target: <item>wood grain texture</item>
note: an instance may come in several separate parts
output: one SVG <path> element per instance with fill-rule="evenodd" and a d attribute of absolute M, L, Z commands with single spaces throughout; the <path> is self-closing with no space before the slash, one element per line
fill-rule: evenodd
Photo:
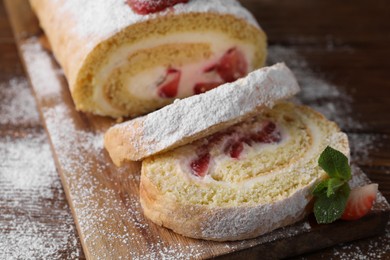
<path fill-rule="evenodd" d="M 339 26 L 317 18 L 322 13 L 335 15 L 337 19 L 342 19 L 344 14 L 360 15 L 364 6 L 364 1 L 360 2 L 352 9 L 345 6 L 334 11 L 330 4 L 336 5 L 335 0 L 328 3 L 320 3 L 319 6 L 302 1 L 293 4 L 283 0 L 277 5 L 267 1 L 243 1 L 256 15 L 270 36 L 271 44 L 276 44 L 294 47 L 317 73 L 329 79 L 338 86 L 343 86 L 348 89 L 351 85 L 355 90 L 350 92 L 356 102 L 354 110 L 363 126 L 356 127 L 348 125 L 345 129 L 352 133 L 362 134 L 367 133 L 388 135 L 388 120 L 374 111 L 382 111 L 388 107 L 389 103 L 388 81 L 385 76 L 386 70 L 389 66 L 388 61 L 382 58 L 386 54 L 385 45 L 380 49 L 381 44 L 386 41 L 385 37 L 380 37 L 378 29 L 367 25 L 382 21 L 378 18 L 371 21 L 363 21 L 363 27 L 373 29 L 366 33 L 371 37 L 372 43 L 367 43 L 367 39 L 361 36 L 344 32 Z M 59 74 L 59 81 L 62 88 L 61 96 L 48 98 L 36 92 L 38 100 L 48 131 L 51 135 L 53 147 L 70 150 L 59 141 L 52 137 L 61 137 L 59 133 L 61 129 L 74 130 L 77 134 L 75 140 L 67 140 L 77 144 L 80 137 L 88 142 L 98 137 L 111 122 L 72 111 L 70 98 L 67 93 L 63 78 Z M 138 191 L 137 181 L 126 172 L 119 172 L 114 168 L 108 167 L 104 173 L 87 179 L 91 187 L 97 187 L 96 183 L 105 183 L 102 191 L 113 197 L 108 201 L 101 201 L 99 203 L 122 202 L 126 211 L 139 210 L 135 197 L 128 194 L 124 190 L 130 190 L 136 195 Z M 387 137 L 382 139 L 384 145 L 371 154 L 369 159 L 359 162 L 374 180 L 380 183 L 380 188 L 388 197 L 389 185 L 388 179 L 389 163 L 389 149 Z M 201 243 L 199 247 L 186 247 L 187 252 L 172 246 L 168 248 L 165 244 L 158 248 L 147 248 L 152 252 L 165 249 L 167 254 L 180 254 L 188 256 L 188 251 L 194 256 L 202 257 L 221 254 L 220 250 L 214 249 L 208 244 Z M 64 170 L 70 170 L 69 159 L 66 155 L 57 156 L 57 167 L 63 177 Z M 87 156 L 81 160 L 87 164 L 107 160 L 107 155 L 102 151 L 97 151 L 96 156 Z M 81 232 L 83 239 L 92 243 L 98 241 L 96 253 L 101 247 L 106 250 L 111 247 L 110 243 L 104 243 L 98 239 L 93 241 L 87 232 Z M 57 107 L 58 116 L 72 119 L 59 129 L 60 122 L 55 122 L 50 112 L 53 107 Z M 84 207 L 83 202 L 68 194 L 69 203 L 77 204 L 81 208 L 77 213 L 87 214 L 88 207 Z M 168 237 L 177 243 L 184 243 L 180 237 L 176 237 L 167 231 L 162 231 L 164 235 Z M 147 232 L 141 231 L 142 235 L 156 244 L 161 242 L 158 238 L 154 238 Z M 292 16 L 297 17 L 307 12 L 305 19 L 312 21 L 309 25 L 304 23 L 303 19 L 287 19 Z M 241 252 L 238 256 L 245 257 L 252 256 L 256 253 L 256 249 Z M 322 251 L 324 252 L 308 256 L 314 258 L 331 254 L 334 251 Z M 131 225 L 143 218 L 139 215 L 135 214 L 133 219 L 124 225 Z M 101 229 L 102 220 L 93 219 L 95 229 Z M 65 185 L 66 190 L 78 189 L 77 185 Z M 10 49 L 3 53 L 14 53 L 14 45 L 9 43 Z M 60 100 L 65 101 L 67 109 L 57 105 Z M 111 194 L 106 188 L 121 190 L 116 194 Z M 370 91 L 366 87 L 374 85 L 378 92 Z M 75 195 L 88 196 L 91 189 L 87 191 Z M 81 223 L 76 219 L 77 224 L 85 227 L 92 223 Z M 240 249 L 231 244 L 229 250 L 234 251 Z M 347 44 L 336 37 L 352 40 Z M 118 184 L 120 179 L 127 179 L 126 184 Z M 86 255 L 90 257 L 95 255 L 86 249 Z M 145 249 L 137 243 L 131 242 L 137 248 Z M 149 223 L 149 228 L 153 230 L 158 228 Z M 118 248 L 117 252 L 127 252 L 122 248 Z M 375 13 L 380 13 L 380 7 L 376 7 Z M 332 34 L 331 37 L 322 34 L 322 32 Z M 6 75 L 10 75 L 13 70 L 9 69 Z M 287 243 L 274 246 L 285 247 Z M 125 236 L 118 236 L 114 239 L 125 238 Z M 86 180 L 75 179 L 81 183 Z M 92 147 L 81 147 L 87 150 Z M 291 242 L 287 238 L 283 242 Z M 290 26 L 285 26 L 287 20 Z M 14 60 L 10 55 L 9 61 Z M 72 177 L 73 172 L 67 174 Z M 380 60 L 375 62 L 372 58 Z M 344 30 L 350 29 L 345 26 Z M 374 44 L 377 40 L 379 45 Z M 203 250 L 204 246 L 209 249 Z M 372 51 L 367 53 L 367 49 Z M 137 228 L 133 229 L 138 232 Z"/>
<path fill-rule="evenodd" d="M 55 167 L 46 133 L 41 123 L 34 98 L 21 64 L 11 27 L 1 0 L 0 5 L 0 259 L 67 259 L 84 258 L 83 253 L 71 212 Z M 38 158 L 48 158 L 50 161 L 38 162 Z"/>

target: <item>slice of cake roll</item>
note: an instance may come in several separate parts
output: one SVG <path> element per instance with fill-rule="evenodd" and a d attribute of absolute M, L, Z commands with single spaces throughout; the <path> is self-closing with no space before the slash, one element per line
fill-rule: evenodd
<path fill-rule="evenodd" d="M 146 116 L 117 125 L 110 129 L 105 135 L 105 145 L 114 162 L 143 159 L 142 163 L 140 187 L 140 200 L 145 216 L 157 224 L 189 237 L 209 240 L 222 241 L 249 239 L 301 220 L 311 211 L 311 188 L 328 175 L 318 166 L 318 159 L 325 147 L 330 146 L 349 156 L 348 138 L 336 125 L 308 107 L 297 105 L 283 100 L 297 93 L 299 88 L 291 71 L 282 63 L 252 72 L 246 77 L 200 95 L 190 97 L 176 102 Z"/>
<path fill-rule="evenodd" d="M 219 241 L 226 241 L 252 238 L 298 221 L 310 213 L 311 189 L 317 182 L 326 177 L 326 173 L 318 166 L 318 158 L 326 146 L 330 146 L 349 156 L 349 149 L 347 136 L 339 130 L 336 124 L 327 120 L 323 116 L 307 107 L 282 102 L 270 109 L 263 110 L 255 116 L 211 135 L 162 154 L 149 157 L 142 162 L 142 168 L 140 190 L 140 199 L 145 216 L 158 224 L 188 237 Z"/>
<path fill-rule="evenodd" d="M 235 0 L 164 0 L 158 1 L 122 0 L 29 0 L 49 41 L 54 55 L 63 69 L 77 110 L 114 117 L 133 116 L 147 113 L 171 103 L 177 98 L 181 98 L 205 92 L 227 82 L 231 82 L 262 66 L 266 55 L 266 37 L 252 15 Z"/>
<path fill-rule="evenodd" d="M 275 101 L 291 97 L 299 91 L 299 86 L 293 74 L 282 62 L 275 65 L 256 70 L 245 77 L 234 82 L 225 84 L 206 93 L 175 101 L 174 103 L 150 114 L 116 125 L 109 129 L 105 135 L 105 146 L 115 164 L 118 165 L 127 160 L 137 161 L 154 154 L 163 152 L 206 136 L 228 127 L 256 114 L 266 107 L 272 107 Z"/>

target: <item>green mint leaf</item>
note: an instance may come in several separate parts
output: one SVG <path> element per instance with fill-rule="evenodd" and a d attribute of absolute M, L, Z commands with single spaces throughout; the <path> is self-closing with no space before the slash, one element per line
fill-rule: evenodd
<path fill-rule="evenodd" d="M 330 179 L 327 179 L 323 180 L 316 185 L 312 192 L 313 195 L 316 196 L 320 196 L 324 194 L 327 194 L 328 184 L 328 183 Z"/>
<path fill-rule="evenodd" d="M 325 194 L 318 196 L 314 204 L 314 214 L 318 223 L 323 224 L 331 223 L 340 218 L 344 212 L 348 197 L 350 192 L 350 187 L 349 189 L 348 183 L 344 183 L 340 188 L 338 192 L 333 194 L 329 197 Z"/>
<path fill-rule="evenodd" d="M 320 167 L 332 178 L 338 178 L 347 181 L 351 179 L 351 169 L 348 162 L 348 158 L 342 153 L 328 146 L 326 148 L 321 154 L 318 161 Z"/>
<path fill-rule="evenodd" d="M 346 182 L 347 181 L 336 178 L 332 178 L 328 180 L 327 184 L 327 197 L 329 197 L 333 195 L 338 192 L 338 191 Z"/>

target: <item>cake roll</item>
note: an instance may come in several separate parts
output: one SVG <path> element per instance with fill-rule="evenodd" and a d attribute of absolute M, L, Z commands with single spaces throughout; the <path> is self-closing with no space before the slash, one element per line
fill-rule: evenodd
<path fill-rule="evenodd" d="M 193 238 L 220 241 L 229 241 L 253 238 L 284 226 L 292 224 L 302 219 L 311 212 L 311 189 L 328 175 L 318 165 L 318 159 L 325 147 L 330 146 L 349 156 L 349 149 L 347 136 L 339 130 L 336 124 L 327 120 L 323 116 L 309 108 L 282 101 L 271 109 L 266 110 L 251 118 L 209 136 L 159 155 L 151 156 L 143 160 L 140 187 L 140 200 L 145 216 L 157 224 L 171 229 L 177 233 Z"/>
<path fill-rule="evenodd" d="M 208 91 L 226 82 L 232 82 L 263 65 L 266 57 L 266 36 L 252 15 L 235 0 L 161 0 L 157 1 L 133 0 L 29 0 L 49 41 L 54 55 L 63 70 L 68 82 L 71 95 L 77 110 L 105 116 L 118 117 L 133 117 L 150 112 L 171 103 L 175 100 Z"/>

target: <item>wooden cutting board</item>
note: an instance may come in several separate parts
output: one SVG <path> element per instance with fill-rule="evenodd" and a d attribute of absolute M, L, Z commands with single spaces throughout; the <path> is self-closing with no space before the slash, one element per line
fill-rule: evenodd
<path fill-rule="evenodd" d="M 386 201 L 380 194 L 372 212 L 363 219 L 352 222 L 339 221 L 329 225 L 316 225 L 311 216 L 299 223 L 251 240 L 223 243 L 190 239 L 176 234 L 167 229 L 158 226 L 144 218 L 139 202 L 139 174 L 140 166 L 137 162 L 117 169 L 112 163 L 103 147 L 103 133 L 116 122 L 110 119 L 77 112 L 74 108 L 66 81 L 61 70 L 50 53 L 45 50 L 41 32 L 35 17 L 26 0 L 5 0 L 8 11 L 19 47 L 20 53 L 35 93 L 38 106 L 50 140 L 58 171 L 78 230 L 85 254 L 88 259 L 160 259 L 164 258 L 183 259 L 194 258 L 201 259 L 213 257 L 232 258 L 278 258 L 292 256 L 334 245 L 340 243 L 374 235 L 383 232 L 389 217 L 390 207 Z M 367 178 L 359 169 L 354 167 L 354 185 L 360 185 L 369 182 Z"/>

